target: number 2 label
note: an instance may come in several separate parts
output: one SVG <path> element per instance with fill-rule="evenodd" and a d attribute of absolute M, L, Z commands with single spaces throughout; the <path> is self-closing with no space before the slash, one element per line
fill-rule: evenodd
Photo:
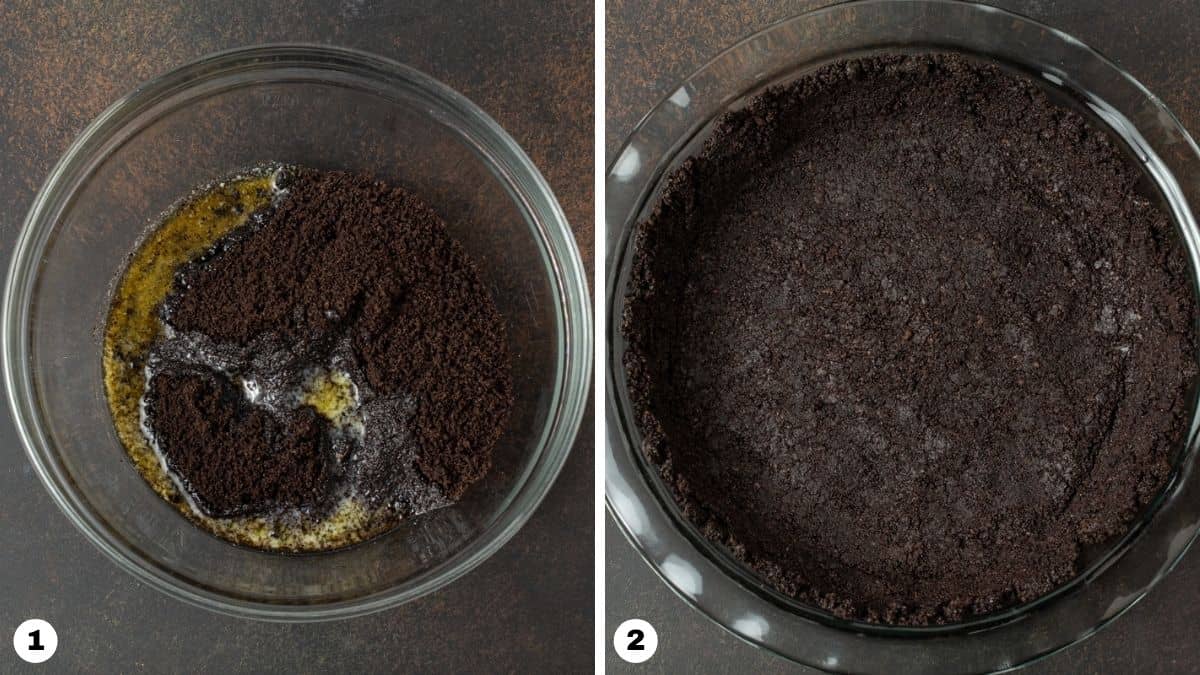
<path fill-rule="evenodd" d="M 658 640 L 657 633 L 650 623 L 641 619 L 632 619 L 622 622 L 615 632 L 613 638 L 613 643 L 616 653 L 625 661 L 631 663 L 641 663 L 650 659 L 657 650 Z"/>

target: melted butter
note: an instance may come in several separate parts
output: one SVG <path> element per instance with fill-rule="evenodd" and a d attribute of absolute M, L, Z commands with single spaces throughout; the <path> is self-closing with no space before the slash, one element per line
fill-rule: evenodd
<path fill-rule="evenodd" d="M 103 366 L 106 394 L 116 431 L 134 465 L 151 487 L 197 525 L 235 543 L 272 550 L 309 551 L 337 548 L 368 539 L 396 525 L 393 515 L 369 510 L 352 497 L 343 499 L 333 513 L 317 518 L 295 512 L 256 517 L 212 518 L 194 508 L 178 486 L 142 429 L 141 401 L 146 385 L 146 363 L 149 350 L 165 330 L 158 312 L 171 291 L 178 268 L 209 250 L 221 238 L 247 222 L 253 212 L 269 205 L 276 194 L 273 170 L 264 169 L 203 189 L 166 214 L 161 224 L 149 234 L 130 259 L 126 270 L 115 289 L 104 335 Z M 328 371 L 304 395 L 307 402 L 331 420 L 353 425 L 358 420 L 351 414 L 357 403 L 354 385 L 344 373 Z"/>
<path fill-rule="evenodd" d="M 302 403 L 311 406 L 320 414 L 338 426 L 345 426 L 353 422 L 354 413 L 358 405 L 358 399 L 355 387 L 348 374 L 335 370 L 321 370 L 313 374 L 306 383 L 301 399 Z"/>
<path fill-rule="evenodd" d="M 135 465 L 159 494 L 178 504 L 180 499 L 170 478 L 161 469 L 160 460 L 141 431 L 139 402 L 146 384 L 144 370 L 147 351 L 163 330 L 157 311 L 171 290 L 177 268 L 208 250 L 220 238 L 246 222 L 251 213 L 269 203 L 273 192 L 271 176 L 255 176 L 227 182 L 186 202 L 167 217 L 162 224 L 147 237 L 129 261 L 127 269 L 114 294 L 104 336 L 103 365 L 107 398 L 118 435 Z"/>

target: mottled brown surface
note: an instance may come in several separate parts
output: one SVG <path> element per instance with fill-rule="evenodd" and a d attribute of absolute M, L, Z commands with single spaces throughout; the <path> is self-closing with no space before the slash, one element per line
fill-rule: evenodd
<path fill-rule="evenodd" d="M 195 2 L 46 3 L 18 0 L 0 3 L 0 187 L 7 208 L 0 218 L 0 260 L 5 266 L 23 215 L 50 167 L 85 124 L 111 102 L 146 79 L 211 51 L 250 44 L 285 41 L 329 43 L 364 49 L 408 63 L 457 88 L 497 119 L 522 145 L 549 180 L 574 227 L 590 270 L 592 245 L 592 5 L 580 2 L 387 2 L 364 0 L 289 3 Z M 589 669 L 592 658 L 592 433 L 589 413 L 567 467 L 539 510 L 511 543 L 470 575 L 438 593 L 398 609 L 355 620 L 315 625 L 277 625 L 230 619 L 184 605 L 142 585 L 110 563 L 65 520 L 33 474 L 6 416 L 0 428 L 0 445 L 7 454 L 0 472 L 0 598 L 0 626 L 11 632 L 22 619 L 40 616 L 56 626 L 60 643 L 51 665 L 56 672 L 441 672 L 574 672 Z M 5 646 L 0 672 L 19 670 L 15 654 Z"/>
<path fill-rule="evenodd" d="M 744 35 L 772 22 L 827 2 L 748 2 L 744 3 L 610 0 L 607 7 L 607 112 L 606 145 L 611 156 L 639 118 L 687 74 Z M 1194 134 L 1200 130 L 1200 59 L 1187 48 L 1200 40 L 1200 4 L 1193 1 L 1139 5 L 1137 13 L 1116 0 L 1058 2 L 1036 1 L 993 3 L 1049 22 L 1100 48 L 1160 96 Z M 654 622 L 659 636 L 658 653 L 650 662 L 635 669 L 622 663 L 609 651 L 609 673 L 640 672 L 671 673 L 700 663 L 708 673 L 811 672 L 748 646 L 692 611 L 666 588 L 633 551 L 615 527 L 608 526 L 607 580 L 609 629 L 625 618 L 638 617 Z M 1200 558 L 1193 551 L 1172 574 L 1126 616 L 1089 641 L 1023 671 L 1033 673 L 1074 673 L 1113 672 L 1166 673 L 1194 672 L 1200 665 L 1200 644 L 1194 639 L 1194 626 L 1200 619 L 1193 590 L 1200 582 Z"/>

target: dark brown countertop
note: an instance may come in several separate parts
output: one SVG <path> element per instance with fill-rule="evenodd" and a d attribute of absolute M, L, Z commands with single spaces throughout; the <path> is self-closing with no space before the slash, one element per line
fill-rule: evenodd
<path fill-rule="evenodd" d="M 593 8 L 589 2 L 520 0 L 489 2 L 342 0 L 261 3 L 157 1 L 44 3 L 28 0 L 8 0 L 0 4 L 0 197 L 7 206 L 0 218 L 0 263 L 6 268 L 17 230 L 42 180 L 75 135 L 108 104 L 144 80 L 206 53 L 235 46 L 284 41 L 332 43 L 371 51 L 410 64 L 449 84 L 479 104 L 516 138 L 548 178 L 574 227 L 589 270 L 592 264 Z M 111 563 L 66 521 L 32 473 L 6 411 L 0 419 L 0 444 L 6 460 L 0 466 L 0 623 L 8 636 L 24 618 L 48 619 L 58 631 L 59 647 L 50 664 L 53 672 L 579 672 L 589 670 L 593 659 L 592 419 L 590 410 L 565 470 L 535 516 L 505 548 L 465 578 L 425 599 L 365 618 L 325 624 L 278 625 L 227 618 L 185 605 L 138 583 Z M 23 665 L 7 645 L 0 657 L 0 672 L 17 672 Z"/>
<path fill-rule="evenodd" d="M 611 158 L 638 119 L 690 73 L 722 49 L 771 22 L 830 2 L 761 0 L 731 4 L 714 0 L 607 0 L 607 109 L 606 148 Z M 1171 108 L 1193 135 L 1200 134 L 1200 57 L 1192 47 L 1200 42 L 1200 2 L 1177 0 L 1153 3 L 1128 3 L 1117 0 L 1006 0 L 990 2 L 1057 26 L 1097 48 L 1133 74 Z M 794 666 L 739 641 L 678 599 L 637 555 L 611 522 L 607 529 L 607 616 L 609 632 L 627 618 L 643 618 L 655 625 L 659 639 L 658 654 L 641 666 L 624 665 L 610 648 L 608 655 L 609 672 L 675 673 L 700 668 L 707 673 L 818 672 Z M 1192 551 L 1174 572 L 1130 612 L 1087 641 L 1021 672 L 1036 673 L 1186 673 L 1200 671 L 1200 643 L 1193 635 L 1200 613 L 1194 590 L 1200 583 L 1200 553 Z"/>

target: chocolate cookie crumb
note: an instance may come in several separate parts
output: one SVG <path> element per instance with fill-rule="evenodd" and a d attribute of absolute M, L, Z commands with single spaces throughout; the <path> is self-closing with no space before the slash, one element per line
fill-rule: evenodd
<path fill-rule="evenodd" d="M 1100 128 L 1048 96 L 1027 78 L 955 54 L 886 55 L 834 63 L 767 92 L 719 120 L 701 152 L 672 173 L 651 216 L 639 225 L 622 329 L 628 343 L 625 368 L 646 454 L 655 463 L 687 518 L 781 592 L 845 618 L 904 625 L 948 624 L 1036 599 L 1075 576 L 1087 547 L 1112 541 L 1162 489 L 1191 412 L 1187 392 L 1195 373 L 1195 304 L 1184 251 L 1167 215 L 1149 199 L 1141 172 Z"/>
<path fill-rule="evenodd" d="M 390 508 L 401 518 L 455 502 L 490 470 L 492 449 L 503 433 L 513 402 L 511 363 L 503 318 L 464 249 L 449 236 L 440 217 L 413 195 L 365 176 L 289 167 L 279 181 L 285 192 L 246 224 L 220 239 L 206 254 L 182 266 L 161 312 L 167 334 L 152 347 L 148 361 L 154 374 L 147 395 L 148 424 L 166 460 L 209 516 L 256 514 L 287 508 L 325 509 L 349 495 L 371 508 Z"/>
<path fill-rule="evenodd" d="M 278 417 L 249 404 L 229 380 L 211 371 L 196 369 L 189 372 L 164 372 L 151 379 L 147 416 L 171 470 L 186 480 L 189 492 L 203 510 L 217 517 L 258 514 L 275 510 L 322 504 L 329 480 L 326 424 L 311 408 L 300 408 Z"/>

